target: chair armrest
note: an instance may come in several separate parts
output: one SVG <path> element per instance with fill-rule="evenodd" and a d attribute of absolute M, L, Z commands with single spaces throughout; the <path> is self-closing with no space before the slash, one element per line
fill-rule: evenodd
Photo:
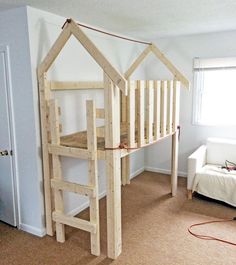
<path fill-rule="evenodd" d="M 207 149 L 206 145 L 202 145 L 192 154 L 188 157 L 188 171 L 187 188 L 188 190 L 192 190 L 193 182 L 196 172 L 203 167 L 206 163 L 206 153 Z"/>

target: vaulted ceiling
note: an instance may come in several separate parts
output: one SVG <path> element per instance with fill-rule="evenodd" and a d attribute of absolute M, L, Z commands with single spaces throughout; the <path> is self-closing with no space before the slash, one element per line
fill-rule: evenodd
<path fill-rule="evenodd" d="M 9 8 L 13 6 L 28 5 L 66 17 L 71 17 L 79 21 L 115 32 L 146 39 L 151 40 L 161 37 L 193 34 L 232 30 L 236 29 L 236 0 L 128 0 L 124 1 L 112 0 L 65 0 L 61 1 L 55 0 L 0 0 L 0 9 Z"/>

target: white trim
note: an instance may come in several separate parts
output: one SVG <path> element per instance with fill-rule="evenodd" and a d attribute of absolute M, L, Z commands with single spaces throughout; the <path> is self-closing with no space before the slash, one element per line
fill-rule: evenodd
<path fill-rule="evenodd" d="M 78 214 L 82 211 L 89 207 L 89 201 L 87 201 L 78 207 L 66 213 L 69 215 L 74 216 Z M 140 174 L 144 171 L 144 167 L 141 168 L 136 171 L 132 173 L 131 172 L 130 179 L 132 179 Z M 106 196 L 106 190 L 102 191 L 99 195 L 99 199 L 100 199 Z"/>
<path fill-rule="evenodd" d="M 148 171 L 153 172 L 166 174 L 171 175 L 171 170 L 169 169 L 165 169 L 153 167 L 145 167 L 145 171 Z M 178 176 L 185 177 L 187 177 L 187 172 L 179 171 L 178 172 Z"/>
<path fill-rule="evenodd" d="M 145 168 L 143 167 L 139 169 L 132 173 L 131 172 L 130 179 L 136 178 L 135 177 L 137 176 L 143 172 L 144 172 Z"/>
<path fill-rule="evenodd" d="M 44 228 L 40 229 L 33 226 L 32 226 L 25 224 L 21 223 L 20 225 L 19 223 L 19 229 L 29 233 L 37 236 L 42 237 L 46 235 L 46 229 Z"/>

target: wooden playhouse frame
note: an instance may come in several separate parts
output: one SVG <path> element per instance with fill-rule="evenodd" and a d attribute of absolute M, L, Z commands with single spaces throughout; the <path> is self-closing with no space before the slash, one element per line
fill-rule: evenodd
<path fill-rule="evenodd" d="M 131 65 L 123 76 L 110 63 L 86 35 L 75 21 L 68 19 L 60 35 L 38 68 L 38 78 L 40 97 L 44 181 L 44 187 L 47 234 L 52 236 L 56 230 L 57 241 L 65 242 L 65 233 L 64 226 L 69 225 L 90 232 L 91 238 L 91 252 L 95 255 L 100 255 L 100 246 L 97 159 L 102 159 L 106 161 L 107 188 L 107 239 L 108 257 L 115 259 L 120 255 L 122 246 L 121 229 L 121 185 L 129 184 L 129 155 L 143 147 L 156 143 L 165 137 L 172 136 L 172 159 L 171 190 L 173 197 L 176 193 L 177 184 L 178 140 L 179 110 L 179 97 L 180 81 L 187 89 L 190 83 L 161 52 L 154 44 L 150 44 Z M 47 72 L 72 34 L 78 40 L 104 71 L 104 82 L 66 82 L 47 80 Z M 61 137 L 60 133 L 61 129 L 59 118 L 61 111 L 52 95 L 53 90 L 90 89 L 98 88 L 104 89 L 104 109 L 96 109 L 94 101 L 87 101 L 87 131 Z M 132 74 L 151 51 L 174 75 L 174 80 L 145 80 L 129 80 Z M 60 161 L 60 156 L 65 156 L 88 160 L 89 166 L 89 178 L 88 185 L 80 185 L 63 180 Z M 64 213 L 63 200 L 63 191 L 68 191 L 88 196 L 90 201 L 90 221 L 86 221 L 73 216 L 69 216 Z M 104 119 L 105 126 L 96 128 L 96 118 Z M 103 140 L 98 143 L 98 139 Z"/>

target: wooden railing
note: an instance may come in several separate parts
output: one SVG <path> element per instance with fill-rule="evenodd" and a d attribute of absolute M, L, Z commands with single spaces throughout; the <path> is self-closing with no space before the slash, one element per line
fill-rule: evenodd
<path fill-rule="evenodd" d="M 152 143 L 175 132 L 179 123 L 179 91 L 180 85 L 179 81 L 173 80 L 154 80 L 144 81 L 140 80 L 136 81 L 128 81 L 127 115 L 128 143 L 129 147 L 141 147 Z"/>

